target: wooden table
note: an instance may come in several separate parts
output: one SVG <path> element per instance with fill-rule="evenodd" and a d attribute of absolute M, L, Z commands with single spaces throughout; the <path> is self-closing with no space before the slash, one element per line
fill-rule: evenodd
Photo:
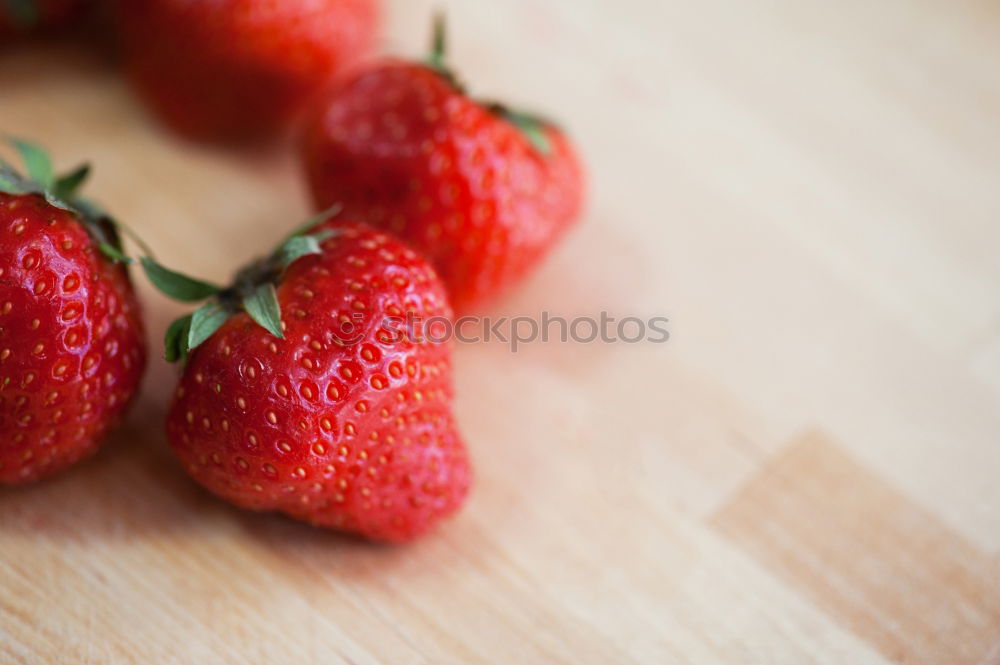
<path fill-rule="evenodd" d="M 465 345 L 457 351 L 457 410 L 478 467 L 478 485 L 463 514 L 417 545 L 397 549 L 359 544 L 276 517 L 240 512 L 214 499 L 189 482 L 167 449 L 160 426 L 175 370 L 155 361 L 129 424 L 97 458 L 49 483 L 0 493 L 0 663 L 567 663 L 839 663 L 1000 664 L 1000 7 L 992 0 L 681 2 L 662 0 L 455 0 L 450 6 L 455 60 L 478 91 L 537 106 L 564 120 L 581 142 L 593 180 L 590 211 L 580 228 L 532 280 L 490 314 L 669 316 L 668 344 L 528 344 L 514 355 L 501 343 Z M 78 48 L 33 47 L 0 55 L 0 128 L 45 142 L 65 168 L 87 158 L 97 165 L 92 193 L 156 245 L 166 261 L 218 280 L 307 213 L 293 157 L 188 145 L 164 135 L 133 100 L 111 66 Z M 386 48 L 411 55 L 423 50 L 431 1 L 390 1 Z M 142 287 L 153 338 L 181 310 Z"/>

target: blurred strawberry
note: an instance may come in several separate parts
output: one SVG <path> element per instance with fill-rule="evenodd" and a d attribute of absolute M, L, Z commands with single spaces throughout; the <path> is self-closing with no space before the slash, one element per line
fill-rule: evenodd
<path fill-rule="evenodd" d="M 326 87 L 333 76 L 371 49 L 377 32 L 378 0 L 112 0 L 112 12 L 121 35 L 129 76 L 140 95 L 165 124 L 187 137 L 205 140 L 245 140 L 272 135 L 280 131 L 310 97 Z"/>
<path fill-rule="evenodd" d="M 88 172 L 84 167 L 61 179 L 54 179 L 49 158 L 34 146 L 17 143 L 28 166 L 28 179 L 0 160 L 0 483 L 27 483 L 55 473 L 94 452 L 105 435 L 119 421 L 138 388 L 145 362 L 144 334 L 139 308 L 124 265 L 113 223 L 75 193 Z"/>
<path fill-rule="evenodd" d="M 444 61 L 444 27 L 438 20 L 432 57 L 428 63 L 387 60 L 357 73 L 338 86 L 309 124 L 303 143 L 303 160 L 316 207 L 341 203 L 347 216 L 394 232 L 430 259 L 446 282 L 456 310 L 468 310 L 492 299 L 518 282 L 536 266 L 577 219 L 584 199 L 584 176 L 571 141 L 552 122 L 496 104 L 482 103 L 468 96 Z"/>

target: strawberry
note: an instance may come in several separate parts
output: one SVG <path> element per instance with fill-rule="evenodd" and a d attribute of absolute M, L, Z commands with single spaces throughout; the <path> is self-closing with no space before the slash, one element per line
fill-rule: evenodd
<path fill-rule="evenodd" d="M 243 140 L 277 133 L 306 101 L 325 86 L 336 73 L 373 47 L 379 9 L 376 0 L 217 0 L 194 2 L 190 0 L 114 0 L 112 11 L 120 33 L 128 73 L 139 94 L 162 121 L 180 134 L 203 140 Z"/>
<path fill-rule="evenodd" d="M 193 302 L 210 295 L 212 299 L 193 314 L 174 323 L 167 335 L 168 359 L 187 359 L 168 415 L 167 432 L 172 447 L 195 480 L 230 503 L 254 510 L 278 511 L 304 521 L 382 541 L 397 542 L 411 540 L 457 509 L 466 495 L 470 477 L 469 461 L 451 412 L 451 346 L 406 332 L 406 317 L 444 321 L 451 315 L 443 287 L 428 263 L 393 238 L 362 225 L 346 222 L 316 235 L 294 235 L 274 255 L 239 272 L 234 286 L 224 289 L 183 277 L 144 259 L 149 276 L 166 294 Z"/>
<path fill-rule="evenodd" d="M 121 263 L 116 232 L 110 221 L 74 193 L 87 174 L 86 166 L 59 180 L 54 179 L 48 157 L 36 147 L 18 143 L 32 180 L 28 180 L 0 160 L 0 484 L 28 483 L 58 472 L 94 452 L 105 435 L 119 421 L 138 388 L 145 363 L 144 333 L 139 308 L 125 268 Z"/>
<path fill-rule="evenodd" d="M 86 0 L 0 0 L 0 36 L 12 33 L 28 33 L 64 24 L 82 12 L 85 5 L 91 4 Z"/>
<path fill-rule="evenodd" d="M 396 233 L 431 260 L 446 283 L 456 310 L 470 310 L 502 293 L 528 274 L 572 225 L 581 211 L 584 187 L 582 169 L 567 136 L 551 123 L 498 104 L 483 104 L 468 96 L 444 62 L 444 26 L 439 20 L 435 33 L 435 49 L 429 63 L 386 60 L 361 70 L 338 86 L 307 125 L 301 153 L 314 202 L 319 208 L 340 203 L 348 216 Z"/>

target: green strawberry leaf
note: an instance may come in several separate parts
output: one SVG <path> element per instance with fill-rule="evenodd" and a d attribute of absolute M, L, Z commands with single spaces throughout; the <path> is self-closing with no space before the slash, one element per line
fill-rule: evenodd
<path fill-rule="evenodd" d="M 14 180 L 9 179 L 4 173 L 0 173 L 0 191 L 10 194 L 22 194 L 23 192 L 19 188 Z"/>
<path fill-rule="evenodd" d="M 50 190 L 54 183 L 54 172 L 51 160 L 46 152 L 37 145 L 11 137 L 10 142 L 20 155 L 23 161 L 29 177 L 45 190 Z"/>
<path fill-rule="evenodd" d="M 165 337 L 165 361 L 172 363 L 179 361 L 177 360 L 187 361 L 189 333 L 192 323 L 193 315 L 187 315 L 173 321 L 168 328 Z"/>
<path fill-rule="evenodd" d="M 289 240 L 298 236 L 306 235 L 316 227 L 329 219 L 337 216 L 343 210 L 343 204 L 337 203 L 328 208 L 315 214 L 305 221 L 290 234 L 285 238 L 285 244 Z"/>
<path fill-rule="evenodd" d="M 217 293 L 221 290 L 218 286 L 180 274 L 162 266 L 150 257 L 146 256 L 141 258 L 141 264 L 147 277 L 158 290 L 170 297 L 185 302 L 196 302 L 207 298 Z"/>
<path fill-rule="evenodd" d="M 73 213 L 79 214 L 86 218 L 86 214 L 76 209 L 69 203 L 56 196 L 56 195 L 49 191 L 42 192 L 42 194 L 47 202 L 54 207 Z"/>
<path fill-rule="evenodd" d="M 52 189 L 53 194 L 60 199 L 69 200 L 73 198 L 90 173 L 90 164 L 84 164 L 73 171 L 56 179 Z"/>
<path fill-rule="evenodd" d="M 211 302 L 202 306 L 193 313 L 186 341 L 188 350 L 192 350 L 198 347 L 215 333 L 225 322 L 231 314 L 219 304 Z"/>
<path fill-rule="evenodd" d="M 0 161 L 0 191 L 8 194 L 17 195 L 22 195 L 32 191 L 30 186 L 14 169 L 4 162 Z"/>
<path fill-rule="evenodd" d="M 257 287 L 242 303 L 244 308 L 251 318 L 274 336 L 280 339 L 284 339 L 281 323 L 281 315 L 275 287 L 270 283 L 266 283 Z"/>
<path fill-rule="evenodd" d="M 293 263 L 304 256 L 318 254 L 322 254 L 321 243 L 327 239 L 335 235 L 333 231 L 326 231 L 315 234 L 302 236 L 294 236 L 288 240 L 279 248 L 278 253 L 282 270 L 286 269 Z"/>
<path fill-rule="evenodd" d="M 154 253 L 147 243 L 134 231 L 130 227 L 107 215 L 102 210 L 92 203 L 84 199 L 76 198 L 73 202 L 74 206 L 81 210 L 86 215 L 94 219 L 99 219 L 108 225 L 115 236 L 116 242 L 121 245 L 120 237 L 123 235 L 128 237 L 131 241 L 137 245 L 147 257 L 152 257 Z"/>
<path fill-rule="evenodd" d="M 131 264 L 134 260 L 122 253 L 123 252 L 111 244 L 106 242 L 98 242 L 98 247 L 102 254 L 111 261 L 126 264 Z"/>
<path fill-rule="evenodd" d="M 552 145 L 546 133 L 546 123 L 538 118 L 529 114 L 504 108 L 500 114 L 518 128 L 537 151 L 543 155 L 549 155 L 552 151 Z"/>
<path fill-rule="evenodd" d="M 321 253 L 320 245 L 316 238 L 312 236 L 295 236 L 287 241 L 279 250 L 281 265 L 282 269 L 285 269 L 301 257 Z"/>

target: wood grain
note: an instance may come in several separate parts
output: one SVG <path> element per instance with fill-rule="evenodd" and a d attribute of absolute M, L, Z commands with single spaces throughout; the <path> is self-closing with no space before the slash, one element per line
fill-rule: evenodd
<path fill-rule="evenodd" d="M 724 533 L 794 585 L 892 661 L 918 664 L 953 663 L 977 664 L 1000 656 L 1000 562 L 980 551 L 849 458 L 822 436 L 814 433 L 793 443 L 771 462 L 712 519 Z"/>
<path fill-rule="evenodd" d="M 192 486 L 165 446 L 161 425 L 175 370 L 154 361 L 129 423 L 94 460 L 37 487 L 0 491 L 0 662 L 17 664 L 260 663 L 684 663 L 851 664 L 1000 662 L 996 567 L 1000 550 L 1000 223 L 1000 7 L 992 0 L 685 2 L 670 0 L 468 0 L 448 3 L 455 62 L 480 94 L 544 110 L 579 138 L 593 189 L 584 222 L 536 276 L 489 314 L 668 316 L 671 339 L 666 345 L 530 344 L 513 355 L 502 343 L 463 345 L 456 354 L 457 412 L 478 469 L 476 489 L 462 515 L 412 548 L 380 548 L 227 506 Z M 113 63 L 82 45 L 0 46 L 0 130 L 43 141 L 65 168 L 87 158 L 95 164 L 92 195 L 141 232 L 168 263 L 219 281 L 309 212 L 294 156 L 287 147 L 234 151 L 184 143 L 162 133 L 124 86 Z M 425 48 L 431 0 L 387 0 L 386 49 L 415 55 Z M 182 309 L 141 286 L 152 340 Z"/>

